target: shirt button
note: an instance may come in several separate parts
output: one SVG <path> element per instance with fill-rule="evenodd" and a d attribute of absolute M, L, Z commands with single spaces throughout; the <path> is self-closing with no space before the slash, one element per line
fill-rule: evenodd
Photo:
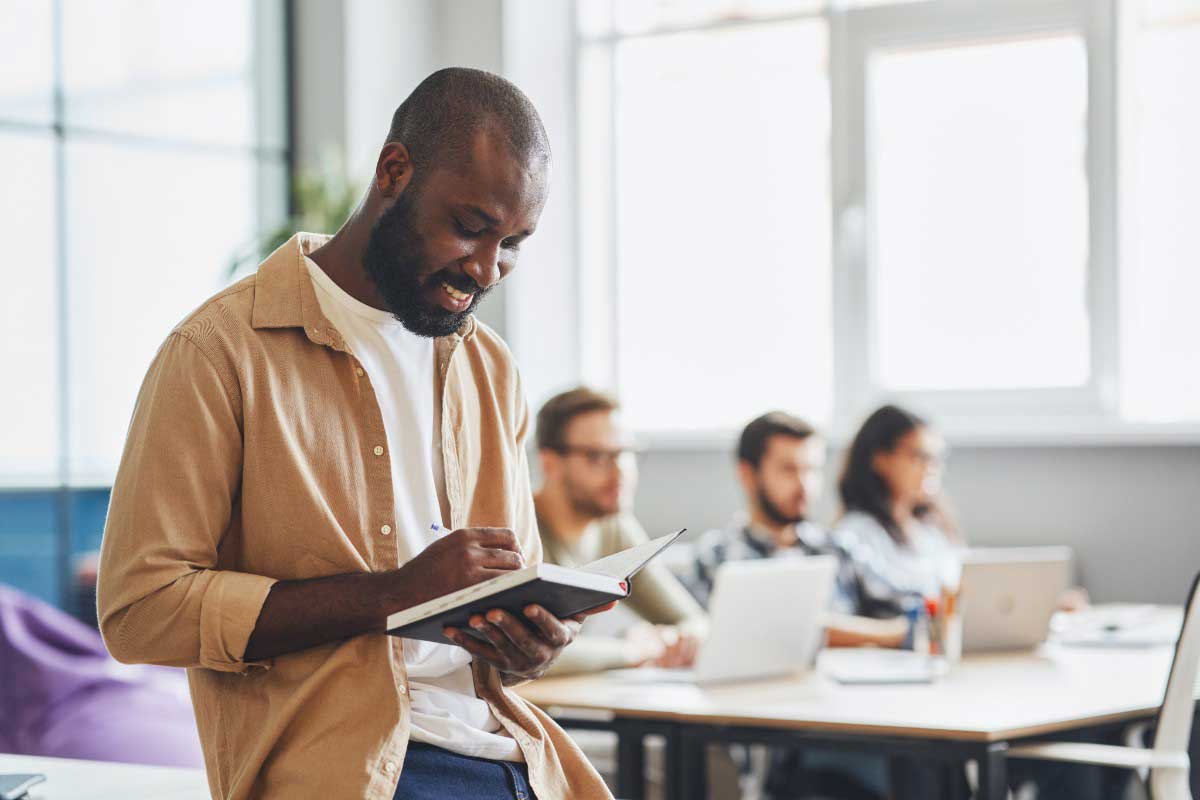
<path fill-rule="evenodd" d="M 385 524 L 380 529 L 382 534 L 386 536 L 391 534 L 392 530 L 390 525 Z"/>
<path fill-rule="evenodd" d="M 390 775 L 395 772 L 396 767 L 395 763 L 392 761 L 388 761 L 383 764 L 383 769 L 386 774 Z"/>
<path fill-rule="evenodd" d="M 362 377 L 364 374 L 364 370 L 360 367 L 356 367 L 355 372 L 356 376 Z"/>
<path fill-rule="evenodd" d="M 405 695 L 407 692 L 407 688 L 403 682 L 397 684 L 397 688 L 400 693 Z"/>
<path fill-rule="evenodd" d="M 382 456 L 384 452 L 384 447 L 378 445 L 373 448 L 374 455 L 378 456 Z"/>

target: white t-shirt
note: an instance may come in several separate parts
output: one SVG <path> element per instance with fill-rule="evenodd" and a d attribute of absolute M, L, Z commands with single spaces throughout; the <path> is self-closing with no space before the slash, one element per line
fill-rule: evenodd
<path fill-rule="evenodd" d="M 346 294 L 313 260 L 305 258 L 321 311 L 337 329 L 371 381 L 380 409 L 386 434 L 395 498 L 394 540 L 401 565 L 415 557 L 439 535 L 431 530 L 432 523 L 442 523 L 438 492 L 444 492 L 439 454 L 435 447 L 434 370 L 434 341 L 411 333 L 388 312 L 371 307 Z M 486 702 L 476 696 L 470 665 L 471 655 L 459 647 L 407 639 L 403 641 L 411 701 L 411 739 L 465 755 L 495 760 L 522 761 L 523 756 L 515 741 L 504 732 Z"/>

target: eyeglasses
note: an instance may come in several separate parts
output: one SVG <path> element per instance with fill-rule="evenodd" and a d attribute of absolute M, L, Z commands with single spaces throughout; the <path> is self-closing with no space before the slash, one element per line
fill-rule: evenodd
<path fill-rule="evenodd" d="M 627 467 L 635 463 L 640 451 L 631 447 L 627 448 L 609 449 L 570 445 L 566 445 L 554 449 L 564 456 L 575 455 L 581 455 L 590 468 L 598 468 Z"/>

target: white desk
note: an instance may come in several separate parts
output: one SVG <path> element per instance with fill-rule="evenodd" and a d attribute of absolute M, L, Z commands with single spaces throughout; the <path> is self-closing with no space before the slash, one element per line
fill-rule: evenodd
<path fill-rule="evenodd" d="M 29 794 L 30 800 L 113 800 L 117 798 L 130 798 L 162 800 L 209 800 L 210 796 L 205 772 L 201 770 L 4 754 L 0 754 L 0 773 L 40 773 L 46 775 L 46 781 L 32 788 Z"/>
<path fill-rule="evenodd" d="M 916 759 L 979 761 L 981 773 L 981 798 L 1004 798 L 1005 752 L 1012 741 L 1102 727 L 1153 717 L 1162 700 L 1174 647 L 1117 650 L 1047 646 L 1034 653 L 969 656 L 942 680 L 926 685 L 842 686 L 817 672 L 785 679 L 730 686 L 702 687 L 688 684 L 638 683 L 602 674 L 539 680 L 520 689 L 521 694 L 567 724 L 611 729 L 631 740 L 619 745 L 621 795 L 640 797 L 641 736 L 658 732 L 668 739 L 668 794 L 680 798 L 697 797 L 703 771 L 695 768 L 706 741 L 785 741 L 873 750 Z"/>

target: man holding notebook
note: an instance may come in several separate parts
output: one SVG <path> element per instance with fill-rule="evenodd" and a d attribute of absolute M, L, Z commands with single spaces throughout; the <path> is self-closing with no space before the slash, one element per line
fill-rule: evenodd
<path fill-rule="evenodd" d="M 388 637 L 386 616 L 541 560 L 524 447 L 531 426 L 515 364 L 501 339 L 471 316 L 481 298 L 515 267 L 520 243 L 533 232 L 546 198 L 550 147 L 530 100 L 505 80 L 476 70 L 449 69 L 428 77 L 396 111 L 367 194 L 334 237 L 298 234 L 269 257 L 254 275 L 211 298 L 172 331 L 152 363 L 138 398 L 106 525 L 98 586 L 99 624 L 110 651 L 120 660 L 187 667 L 213 797 L 510 798 L 607 797 L 600 777 L 558 726 L 507 688 L 543 673 L 577 632 L 582 617 L 560 620 L 535 605 L 521 615 L 492 611 L 469 620 L 479 638 L 449 629 L 453 645 Z"/>

